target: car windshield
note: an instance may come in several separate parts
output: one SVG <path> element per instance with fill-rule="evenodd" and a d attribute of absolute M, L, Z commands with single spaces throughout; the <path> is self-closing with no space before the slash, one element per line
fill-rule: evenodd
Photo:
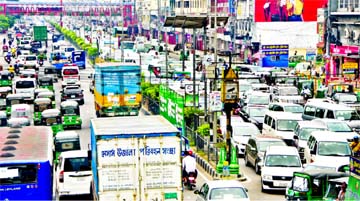
<path fill-rule="evenodd" d="M 267 112 L 267 108 L 257 107 L 259 108 L 249 108 L 249 116 L 252 117 L 264 117 L 265 115 L 266 110 Z"/>
<path fill-rule="evenodd" d="M 90 167 L 90 163 L 87 157 L 78 157 L 76 158 L 66 158 L 64 164 L 64 172 L 74 172 L 83 171 L 87 171 L 91 170 Z"/>
<path fill-rule="evenodd" d="M 358 113 L 354 110 L 342 110 L 340 111 L 341 110 L 335 112 L 335 114 L 337 119 L 346 120 L 346 121 L 351 120 L 360 120 L 360 117 Z"/>
<path fill-rule="evenodd" d="M 26 40 L 22 41 L 21 40 L 21 44 L 30 44 L 30 42 Z"/>
<path fill-rule="evenodd" d="M 308 140 L 310 136 L 313 131 L 322 131 L 326 129 L 320 128 L 302 128 L 299 133 L 299 136 L 300 140 L 306 140 L 306 141 Z"/>
<path fill-rule="evenodd" d="M 62 111 L 62 112 L 64 116 L 68 116 L 77 115 L 77 109 L 74 107 L 65 107 L 67 108 L 63 108 Z"/>
<path fill-rule="evenodd" d="M 284 106 L 284 110 L 285 112 L 298 113 L 303 113 L 304 110 L 302 106 L 298 105 L 294 105 L 292 106 Z"/>
<path fill-rule="evenodd" d="M 285 88 L 280 88 L 279 90 L 279 94 L 283 96 L 287 96 L 298 95 L 298 89 L 295 87 L 287 87 Z"/>
<path fill-rule="evenodd" d="M 16 88 L 19 89 L 34 88 L 35 86 L 35 85 L 34 81 L 17 81 L 16 84 Z"/>
<path fill-rule="evenodd" d="M 78 69 L 64 69 L 63 71 L 63 75 L 78 75 L 79 73 Z"/>
<path fill-rule="evenodd" d="M 286 146 L 285 142 L 280 140 L 279 141 L 273 140 L 269 141 L 260 141 L 258 144 L 258 150 L 261 152 L 265 152 L 268 146 Z"/>
<path fill-rule="evenodd" d="M 244 188 L 238 187 L 223 187 L 219 188 L 213 188 L 210 193 L 209 199 L 212 200 L 231 200 L 248 198 L 247 194 Z"/>
<path fill-rule="evenodd" d="M 328 129 L 333 132 L 352 132 L 352 130 L 350 126 L 345 122 L 329 122 L 327 125 Z"/>
<path fill-rule="evenodd" d="M 278 129 L 276 130 L 283 131 L 294 131 L 295 128 L 297 124 L 297 120 L 277 120 L 277 125 Z"/>
<path fill-rule="evenodd" d="M 56 69 L 52 68 L 45 68 L 44 73 L 47 74 L 57 74 L 57 73 Z"/>
<path fill-rule="evenodd" d="M 257 104 L 260 105 L 268 105 L 270 100 L 268 96 L 261 96 L 254 95 L 250 96 L 248 104 L 251 105 Z"/>
<path fill-rule="evenodd" d="M 299 157 L 296 155 L 267 155 L 266 159 L 265 160 L 265 166 L 272 167 L 301 167 L 301 163 Z"/>
<path fill-rule="evenodd" d="M 260 132 L 257 128 L 256 126 L 246 126 L 238 125 L 236 126 L 237 125 L 233 126 L 233 135 L 236 136 L 247 136 L 256 135 L 260 134 Z M 253 125 L 252 123 L 251 125 Z"/>
<path fill-rule="evenodd" d="M 36 56 L 29 56 L 25 57 L 26 59 L 26 61 L 36 61 Z"/>
<path fill-rule="evenodd" d="M 339 102 L 357 102 L 357 98 L 356 95 L 348 94 L 343 94 L 338 96 Z"/>
<path fill-rule="evenodd" d="M 121 44 L 122 48 L 125 49 L 134 49 L 134 43 L 132 42 L 125 42 Z"/>
<path fill-rule="evenodd" d="M 318 154 L 324 156 L 349 156 L 351 155 L 351 151 L 348 142 L 339 142 L 325 141 L 321 141 L 323 142 L 319 142 L 318 149 Z"/>

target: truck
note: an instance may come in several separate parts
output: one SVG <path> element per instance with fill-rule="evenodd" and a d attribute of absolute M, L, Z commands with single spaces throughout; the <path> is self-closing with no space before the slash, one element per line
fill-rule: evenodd
<path fill-rule="evenodd" d="M 140 65 L 116 62 L 107 62 L 103 63 L 99 63 L 95 65 L 95 77 L 94 98 L 96 115 L 97 117 L 112 116 L 137 116 L 141 107 L 141 89 L 140 85 L 141 73 L 141 69 Z"/>
<path fill-rule="evenodd" d="M 141 201 L 160 200 L 164 201 L 183 200 L 182 183 L 181 148 L 180 131 L 163 117 L 158 115 L 151 116 L 100 118 L 92 119 L 90 124 L 92 168 L 93 178 L 91 188 L 94 200 Z"/>

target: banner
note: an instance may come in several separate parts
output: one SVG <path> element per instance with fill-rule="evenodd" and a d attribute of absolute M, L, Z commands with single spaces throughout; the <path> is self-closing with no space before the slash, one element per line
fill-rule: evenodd
<path fill-rule="evenodd" d="M 288 67 L 289 63 L 289 45 L 285 44 L 276 44 L 274 45 L 262 45 L 261 49 L 262 57 L 262 66 L 265 67 L 275 67 L 273 66 L 280 67 Z"/>
<path fill-rule="evenodd" d="M 317 21 L 317 9 L 323 7 L 327 2 L 327 0 L 255 0 L 255 22 L 295 22 L 293 21 L 300 22 L 312 22 Z"/>

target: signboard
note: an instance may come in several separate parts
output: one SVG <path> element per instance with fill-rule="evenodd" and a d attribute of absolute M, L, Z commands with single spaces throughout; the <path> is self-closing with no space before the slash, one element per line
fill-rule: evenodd
<path fill-rule="evenodd" d="M 353 174 L 359 176 L 360 176 L 360 160 L 354 157 L 350 157 L 350 170 L 351 174 Z"/>
<path fill-rule="evenodd" d="M 265 67 L 275 67 L 273 66 L 280 67 L 288 67 L 289 63 L 289 45 L 287 44 L 275 44 L 271 45 L 262 45 L 261 50 L 263 56 L 262 59 L 262 66 Z"/>
<path fill-rule="evenodd" d="M 358 69 L 358 63 L 352 62 L 346 62 L 342 64 L 342 68 L 345 69 Z"/>
<path fill-rule="evenodd" d="M 255 0 L 255 22 L 313 22 L 317 21 L 317 9 L 323 7 L 327 2 L 327 0 L 294 0 L 290 1 L 268 0 Z M 293 28 L 296 29 L 296 27 Z"/>
<path fill-rule="evenodd" d="M 34 26 L 33 29 L 33 33 L 34 41 L 46 41 L 48 39 L 47 36 L 48 35 L 47 30 L 47 26 Z"/>
<path fill-rule="evenodd" d="M 209 79 L 215 79 L 216 77 L 216 72 L 215 74 L 216 70 L 216 64 L 212 64 L 206 67 L 206 78 Z"/>
<path fill-rule="evenodd" d="M 185 102 L 184 106 L 186 107 L 190 107 L 194 106 L 197 107 L 199 103 L 198 95 L 199 93 L 199 84 L 196 84 L 195 87 L 195 95 L 198 97 L 195 97 L 195 102 L 194 104 L 194 99 L 193 97 L 194 93 L 193 84 L 186 84 L 185 87 Z"/>
<path fill-rule="evenodd" d="M 222 110 L 221 93 L 220 91 L 214 91 L 210 93 L 210 110 L 211 112 L 220 111 Z"/>
<path fill-rule="evenodd" d="M 184 72 L 176 71 L 174 72 L 173 73 L 173 79 L 174 81 L 178 81 L 191 80 L 191 73 L 189 72 Z"/>
<path fill-rule="evenodd" d="M 357 46 L 339 46 L 332 44 L 330 46 L 330 52 L 333 54 L 345 55 L 350 54 L 358 54 L 360 50 L 360 48 Z"/>
<path fill-rule="evenodd" d="M 223 82 L 221 89 L 221 101 L 225 103 L 233 103 L 237 101 L 238 101 L 239 96 L 239 85 L 237 80 L 237 76 L 234 71 L 234 70 L 230 68 L 226 73 L 224 77 L 225 79 Z"/>

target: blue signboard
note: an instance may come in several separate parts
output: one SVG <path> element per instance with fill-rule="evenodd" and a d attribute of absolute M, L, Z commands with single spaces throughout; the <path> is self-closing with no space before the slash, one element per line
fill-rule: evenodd
<path fill-rule="evenodd" d="M 262 60 L 262 66 L 265 67 L 288 67 L 289 47 L 289 45 L 285 44 L 276 44 L 274 45 L 262 45 L 261 49 L 263 57 Z"/>
<path fill-rule="evenodd" d="M 229 8 L 229 14 L 231 15 L 235 15 L 236 11 L 236 4 L 237 0 L 228 0 Z"/>

